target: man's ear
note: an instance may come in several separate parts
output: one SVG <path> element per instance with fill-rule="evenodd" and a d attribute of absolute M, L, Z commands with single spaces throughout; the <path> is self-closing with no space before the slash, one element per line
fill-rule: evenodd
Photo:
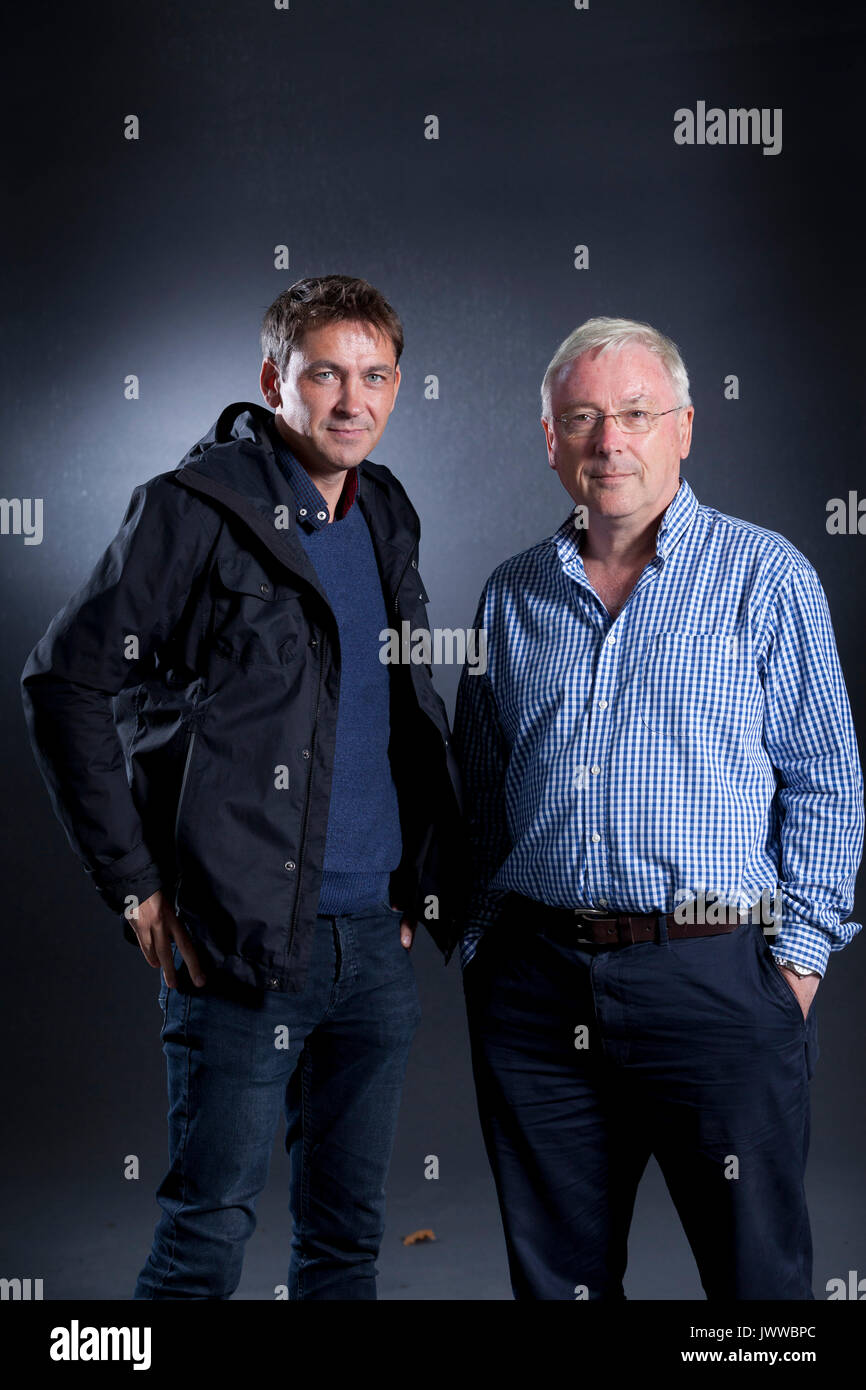
<path fill-rule="evenodd" d="M 692 425 L 694 414 L 694 406 L 689 406 L 686 410 L 681 413 L 680 424 L 680 456 L 681 460 L 686 458 L 689 454 L 692 436 Z"/>
<path fill-rule="evenodd" d="M 394 397 L 392 401 L 392 406 L 390 407 L 389 414 L 393 411 L 399 389 L 401 378 L 401 373 L 399 365 L 398 363 L 395 367 L 395 384 Z"/>
<path fill-rule="evenodd" d="M 553 428 L 552 423 L 547 420 L 542 414 L 541 421 L 545 435 L 549 465 L 554 471 L 556 466 L 553 457 L 553 450 L 552 446 L 553 440 Z"/>
<path fill-rule="evenodd" d="M 272 359 L 266 358 L 263 361 L 260 376 L 260 387 L 261 393 L 267 404 L 274 408 L 280 404 L 281 400 L 279 385 L 280 378 L 278 369 Z"/>

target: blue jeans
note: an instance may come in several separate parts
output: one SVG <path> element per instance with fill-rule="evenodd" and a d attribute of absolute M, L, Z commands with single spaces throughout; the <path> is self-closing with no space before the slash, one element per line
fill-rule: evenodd
<path fill-rule="evenodd" d="M 293 1223 L 287 1290 L 290 1299 L 376 1299 L 376 1261 L 384 1229 L 385 1186 L 409 1050 L 421 1016 L 413 963 L 400 938 L 400 913 L 384 904 L 351 915 L 318 917 L 309 974 L 300 994 L 248 989 L 214 974 L 200 991 L 193 985 L 177 948 L 172 946 L 179 987 L 168 991 L 161 973 L 162 1041 L 168 1070 L 170 1167 L 156 1193 L 162 1212 L 148 1258 L 138 1278 L 133 1299 L 229 1299 L 239 1283 L 245 1244 L 256 1226 L 255 1202 L 265 1184 L 281 1105 L 287 1119 L 285 1146 L 291 1160 L 290 1207 Z"/>
<path fill-rule="evenodd" d="M 729 934 L 618 947 L 565 943 L 521 914 L 487 931 L 463 975 L 480 1120 L 499 1200 L 515 1299 L 623 1301 L 628 1236 L 638 1184 L 651 1154 L 655 1155 L 691 1246 L 708 1300 L 813 1300 L 811 1239 L 804 1184 L 810 1129 L 809 1084 L 818 1055 L 816 1002 L 804 1020 L 797 998 L 775 964 L 760 926 L 749 923 Z"/>

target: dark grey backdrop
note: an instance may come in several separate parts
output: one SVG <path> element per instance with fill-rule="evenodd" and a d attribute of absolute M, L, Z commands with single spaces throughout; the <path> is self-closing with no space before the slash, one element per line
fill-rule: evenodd
<path fill-rule="evenodd" d="M 27 745 L 17 683 L 26 654 L 117 529 L 134 484 L 173 466 L 229 400 L 257 398 L 259 318 L 280 289 L 305 273 L 359 273 L 379 286 L 403 316 L 407 342 L 399 402 L 376 456 L 401 476 L 422 517 L 422 563 L 434 625 L 466 626 L 493 564 L 552 531 L 572 504 L 547 467 L 537 401 L 541 375 L 557 344 L 584 318 L 601 312 L 647 319 L 677 339 L 689 367 L 696 410 L 694 447 L 685 471 L 700 500 L 783 533 L 817 566 L 828 596 L 857 725 L 864 728 L 863 537 L 826 534 L 827 499 L 865 488 L 863 465 L 862 221 L 856 211 L 861 168 L 862 33 L 854 6 L 685 0 L 595 0 L 581 12 L 568 0 L 360 4 L 299 0 L 280 12 L 267 0 L 212 0 L 205 5 L 21 7 L 7 73 L 9 210 L 4 220 L 3 495 L 45 499 L 43 544 L 0 535 L 4 579 L 4 1142 L 1 1276 L 44 1277 L 46 1297 L 129 1297 L 158 1213 L 152 1194 L 166 1163 L 164 1079 L 156 975 L 126 943 L 66 844 Z M 390 1185 L 381 1298 L 509 1298 L 503 1243 L 474 1108 L 459 978 L 422 934 L 414 947 L 425 1017 L 412 1056 Z M 808 1180 L 815 1239 L 815 1290 L 865 1264 L 863 946 L 859 940 L 832 960 L 818 998 L 821 1056 L 813 1082 L 813 1138 Z M 657 1169 L 651 1167 L 639 1196 L 626 1292 L 635 1299 L 702 1298 L 690 1255 Z M 675 108 L 697 104 L 783 108 L 783 151 L 775 157 L 753 147 L 678 147 L 673 140 Z M 287 1163 L 280 1136 L 238 1297 L 269 1298 L 285 1276 Z M 401 1234 L 430 1225 L 438 1243 L 404 1249 Z M 452 711 L 458 671 L 440 668 L 437 681 Z M 140 376 L 141 400 L 123 400 L 126 374 Z M 274 246 L 290 246 L 290 270 L 274 270 Z M 140 1180 L 123 1179 L 127 1154 L 141 1157 Z M 140 116 L 140 140 L 123 139 L 123 119 Z M 422 1177 L 427 1154 L 440 1157 L 439 1182 Z M 589 245 L 589 270 L 572 268 L 576 244 Z M 424 400 L 426 374 L 439 376 L 440 400 Z M 723 379 L 739 376 L 740 400 L 724 400 Z M 440 117 L 439 141 L 423 138 L 428 114 Z"/>

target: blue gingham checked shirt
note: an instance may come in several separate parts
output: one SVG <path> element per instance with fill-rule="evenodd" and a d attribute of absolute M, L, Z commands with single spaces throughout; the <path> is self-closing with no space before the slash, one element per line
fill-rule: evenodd
<path fill-rule="evenodd" d="M 716 894 L 744 909 L 764 896 L 769 916 L 778 890 L 782 920 L 767 929 L 773 952 L 824 974 L 830 951 L 842 949 L 862 927 L 848 921 L 863 842 L 863 781 L 849 705 L 824 592 L 812 564 L 782 535 L 700 504 L 683 478 L 657 532 L 656 552 L 614 621 L 588 581 L 580 555 L 581 534 L 571 513 L 553 536 L 498 565 L 483 590 L 474 624 L 487 632 L 487 672 L 461 674 L 454 735 L 463 771 L 474 875 L 460 946 L 461 966 L 469 964 L 482 931 L 494 928 L 505 896 L 510 889 L 553 906 L 600 908 L 636 913 L 671 912 L 687 898 Z"/>

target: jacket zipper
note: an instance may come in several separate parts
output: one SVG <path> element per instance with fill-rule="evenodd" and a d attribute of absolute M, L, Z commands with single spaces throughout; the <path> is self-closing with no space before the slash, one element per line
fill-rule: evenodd
<path fill-rule="evenodd" d="M 399 622 L 399 607 L 398 600 L 399 592 L 411 558 L 412 552 L 411 549 L 402 570 L 393 594 L 393 602 L 395 625 Z M 412 697 L 417 705 L 417 697 L 415 694 L 410 675 L 409 685 L 412 692 Z M 404 906 L 408 907 L 409 903 Z"/>
<path fill-rule="evenodd" d="M 306 847 L 311 798 L 321 690 L 326 638 L 322 629 L 319 645 L 320 655 L 318 673 L 317 690 L 313 729 L 310 750 L 310 771 L 305 803 L 302 833 L 298 856 L 295 905 L 290 926 L 287 947 L 287 957 L 290 953 L 300 907 L 302 874 Z"/>
<path fill-rule="evenodd" d="M 399 613 L 398 598 L 401 585 L 410 561 L 412 552 L 410 551 L 394 591 L 393 598 L 393 605 L 395 618 L 399 618 Z"/>

